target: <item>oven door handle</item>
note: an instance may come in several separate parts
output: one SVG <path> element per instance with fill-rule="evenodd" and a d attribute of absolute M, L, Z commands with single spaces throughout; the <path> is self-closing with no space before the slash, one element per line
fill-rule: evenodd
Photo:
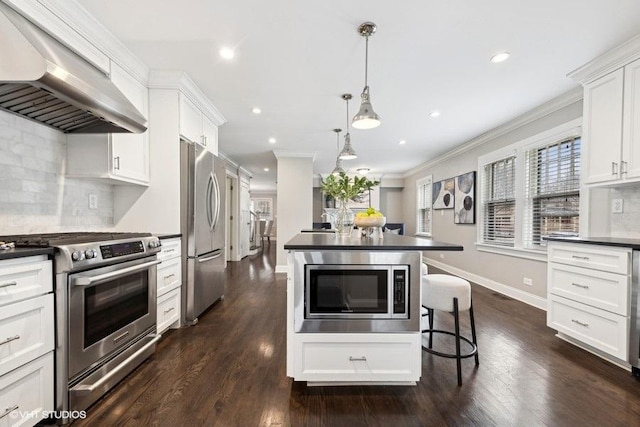
<path fill-rule="evenodd" d="M 162 337 L 160 334 L 156 334 L 154 338 L 108 373 L 93 384 L 84 385 L 80 385 L 73 388 L 73 391 L 83 394 L 91 393 L 109 381 L 113 377 L 118 374 L 121 370 L 125 368 L 141 354 L 148 350 L 152 346 L 156 344 Z"/>
<path fill-rule="evenodd" d="M 72 280 L 73 285 L 86 287 L 93 286 L 106 281 L 115 279 L 122 277 L 131 273 L 147 269 L 150 267 L 161 263 L 160 259 L 141 264 L 117 270 L 112 272 L 91 276 L 84 276 L 78 277 Z"/>

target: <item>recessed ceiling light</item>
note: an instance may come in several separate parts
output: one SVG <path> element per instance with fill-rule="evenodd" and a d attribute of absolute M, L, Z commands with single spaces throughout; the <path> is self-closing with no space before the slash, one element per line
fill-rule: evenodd
<path fill-rule="evenodd" d="M 224 47 L 219 50 L 219 54 L 222 58 L 227 59 L 233 59 L 235 54 L 233 49 L 225 47 Z"/>
<path fill-rule="evenodd" d="M 397 143 L 400 145 L 404 145 L 406 144 L 406 140 L 401 140 Z"/>
<path fill-rule="evenodd" d="M 269 171 L 269 168 L 264 168 L 264 171 L 267 172 Z"/>
<path fill-rule="evenodd" d="M 490 61 L 493 63 L 498 63 L 506 61 L 510 56 L 510 53 L 508 52 L 500 52 L 491 57 Z"/>
<path fill-rule="evenodd" d="M 276 142 L 276 138 L 271 137 L 271 138 L 268 139 L 268 142 L 272 144 L 275 144 Z"/>
<path fill-rule="evenodd" d="M 261 112 L 262 112 L 260 108 L 256 107 L 252 108 L 252 113 L 257 114 L 261 114 Z"/>
<path fill-rule="evenodd" d="M 429 116 L 430 117 L 435 118 L 440 116 L 440 112 L 438 111 L 433 111 L 428 114 Z"/>

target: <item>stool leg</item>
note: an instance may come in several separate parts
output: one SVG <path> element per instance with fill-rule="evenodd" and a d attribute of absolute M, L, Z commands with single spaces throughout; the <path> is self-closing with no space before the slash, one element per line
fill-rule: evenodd
<path fill-rule="evenodd" d="M 454 309 L 455 333 L 456 355 L 457 369 L 458 385 L 460 386 L 462 385 L 461 368 L 461 362 L 460 339 L 460 329 L 459 320 L 458 299 L 456 298 L 453 299 Z"/>
<path fill-rule="evenodd" d="M 471 300 L 469 312 L 470 316 L 470 321 L 472 336 L 472 341 L 476 346 L 475 362 L 476 366 L 479 366 L 479 359 L 477 346 L 477 342 L 474 317 L 473 306 L 472 300 Z"/>
<path fill-rule="evenodd" d="M 429 329 L 433 331 L 434 321 L 434 309 L 429 308 L 428 311 L 428 315 Z M 433 333 L 429 332 L 429 341 L 428 346 L 431 350 L 432 346 L 432 341 Z"/>

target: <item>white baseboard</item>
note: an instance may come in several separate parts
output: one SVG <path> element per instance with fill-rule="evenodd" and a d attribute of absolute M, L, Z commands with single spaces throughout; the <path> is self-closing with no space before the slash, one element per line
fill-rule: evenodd
<path fill-rule="evenodd" d="M 440 262 L 429 258 L 423 258 L 423 262 L 450 273 L 497 292 L 540 309 L 546 311 L 547 309 L 547 301 L 546 299 L 492 280 Z"/>
<path fill-rule="evenodd" d="M 286 273 L 288 272 L 287 267 L 287 265 L 276 265 L 275 272 L 276 273 Z"/>

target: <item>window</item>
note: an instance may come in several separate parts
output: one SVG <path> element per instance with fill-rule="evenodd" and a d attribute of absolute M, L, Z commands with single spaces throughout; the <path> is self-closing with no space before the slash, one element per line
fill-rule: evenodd
<path fill-rule="evenodd" d="M 255 198 L 251 200 L 251 205 L 250 209 L 254 212 L 259 220 L 272 220 L 273 216 L 272 209 L 273 199 L 269 198 Z"/>
<path fill-rule="evenodd" d="M 478 249 L 528 258 L 541 259 L 541 252 L 546 250 L 546 238 L 553 235 L 572 236 L 578 235 L 579 222 L 581 133 L 580 118 L 542 133 L 479 157 L 478 161 L 480 202 L 479 206 Z"/>
<path fill-rule="evenodd" d="M 484 166 L 482 187 L 483 191 L 482 203 L 483 209 L 483 231 L 482 242 L 505 246 L 514 246 L 516 205 L 515 196 L 515 170 L 516 160 L 514 155 L 488 164 Z"/>
<path fill-rule="evenodd" d="M 417 222 L 416 229 L 416 234 L 431 236 L 432 228 L 431 226 L 432 222 L 432 175 L 416 181 L 416 198 L 417 214 L 416 218 Z"/>
<path fill-rule="evenodd" d="M 526 208 L 524 222 L 525 227 L 524 240 L 524 247 L 538 249 L 546 245 L 545 238 L 551 235 L 578 236 L 579 228 L 579 200 L 581 139 L 577 137 L 541 147 L 531 149 L 526 152 L 525 171 L 526 176 L 525 197 Z"/>

